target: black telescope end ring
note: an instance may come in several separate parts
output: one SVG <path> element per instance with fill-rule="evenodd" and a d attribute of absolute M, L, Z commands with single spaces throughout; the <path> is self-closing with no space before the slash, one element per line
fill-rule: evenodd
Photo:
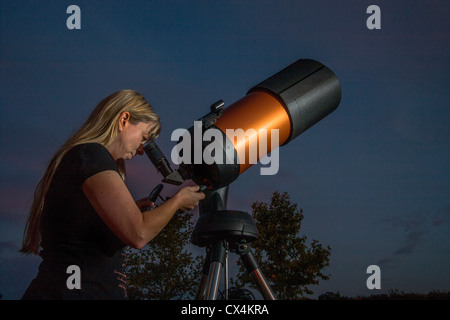
<path fill-rule="evenodd" d="M 289 138 L 282 144 L 286 144 L 332 112 L 338 107 L 341 99 L 341 89 L 340 84 L 335 74 L 328 68 L 321 63 L 310 59 L 300 59 L 279 72 L 253 87 L 247 92 L 263 91 L 272 95 L 283 105 L 289 117 L 291 124 Z"/>

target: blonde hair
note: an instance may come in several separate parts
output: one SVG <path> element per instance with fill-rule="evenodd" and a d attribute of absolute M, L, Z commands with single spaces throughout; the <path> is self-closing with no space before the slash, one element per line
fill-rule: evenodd
<path fill-rule="evenodd" d="M 96 107 L 86 121 L 76 133 L 63 144 L 61 148 L 57 151 L 51 160 L 42 178 L 36 188 L 32 205 L 30 209 L 28 220 L 25 228 L 23 242 L 20 252 L 38 254 L 40 246 L 41 236 L 41 218 L 44 206 L 45 198 L 53 177 L 61 161 L 67 152 L 77 145 L 87 143 L 98 143 L 107 147 L 114 141 L 118 133 L 119 118 L 123 112 L 129 112 L 130 116 L 130 121 L 133 125 L 140 122 L 151 123 L 155 123 L 150 134 L 149 140 L 154 140 L 159 134 L 161 127 L 159 116 L 155 113 L 150 105 L 141 94 L 133 90 L 121 90 L 103 99 Z M 125 167 L 123 159 L 116 161 L 122 178 L 125 179 Z"/>

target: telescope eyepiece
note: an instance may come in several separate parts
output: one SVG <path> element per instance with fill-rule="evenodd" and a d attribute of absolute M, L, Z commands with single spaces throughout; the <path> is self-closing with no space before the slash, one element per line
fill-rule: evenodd
<path fill-rule="evenodd" d="M 159 148 L 154 141 L 149 141 L 144 147 L 144 151 L 158 171 L 165 177 L 172 173 L 173 171 L 171 168 L 169 163 L 162 152 Z"/>

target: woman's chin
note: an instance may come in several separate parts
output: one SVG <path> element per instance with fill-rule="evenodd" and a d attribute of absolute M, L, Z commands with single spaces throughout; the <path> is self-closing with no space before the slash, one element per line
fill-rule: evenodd
<path fill-rule="evenodd" d="M 134 156 L 134 154 L 130 153 L 125 154 L 122 158 L 124 160 L 131 160 Z"/>

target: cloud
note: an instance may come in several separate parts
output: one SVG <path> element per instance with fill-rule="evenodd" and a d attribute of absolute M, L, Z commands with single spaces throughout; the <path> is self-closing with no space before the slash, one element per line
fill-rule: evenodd
<path fill-rule="evenodd" d="M 398 229 L 402 230 L 404 234 L 404 238 L 399 247 L 386 257 L 383 258 L 378 261 L 378 265 L 391 265 L 403 257 L 413 253 L 418 246 L 426 239 L 427 235 L 431 233 L 433 229 L 450 223 L 450 206 L 448 206 L 431 214 L 423 212 L 415 212 L 402 216 L 386 218 L 376 221 L 379 223 L 386 224 Z"/>
<path fill-rule="evenodd" d="M 403 245 L 393 253 L 394 256 L 405 255 L 412 253 L 417 245 L 422 241 L 423 237 L 426 232 L 424 231 L 414 231 L 406 234 L 406 237 L 404 241 L 403 240 Z"/>
<path fill-rule="evenodd" d="M 438 211 L 432 218 L 432 222 L 433 226 L 439 226 L 450 223 L 450 206 L 448 206 Z"/>

